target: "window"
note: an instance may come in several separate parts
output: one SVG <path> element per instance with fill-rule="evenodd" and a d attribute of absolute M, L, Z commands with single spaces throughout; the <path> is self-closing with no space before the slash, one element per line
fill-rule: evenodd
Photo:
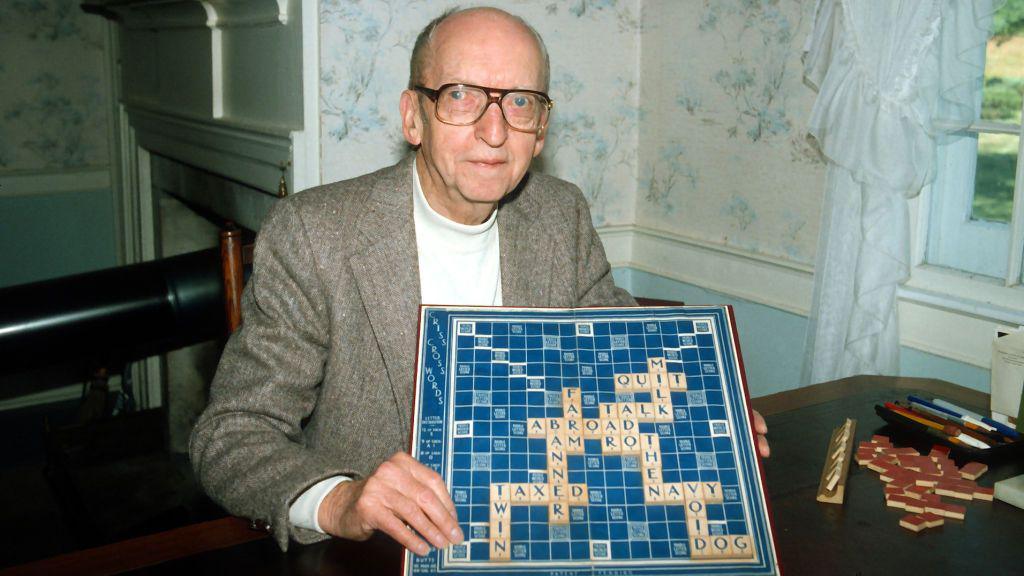
<path fill-rule="evenodd" d="M 925 262 L 1001 280 L 1008 286 L 1021 285 L 1024 256 L 1024 151 L 1022 147 L 1022 118 L 1024 87 L 1024 0 L 1008 0 L 996 14 L 994 34 L 984 51 L 985 70 L 980 119 L 972 124 L 953 142 L 938 146 L 938 174 L 932 187 Z"/>

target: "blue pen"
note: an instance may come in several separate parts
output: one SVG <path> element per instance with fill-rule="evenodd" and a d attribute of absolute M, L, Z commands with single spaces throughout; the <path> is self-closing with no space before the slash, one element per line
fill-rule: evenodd
<path fill-rule="evenodd" d="M 994 427 L 1002 434 L 1015 440 L 1019 439 L 1020 435 L 1016 430 L 1005 425 L 999 422 L 983 416 L 982 422 Z"/>
<path fill-rule="evenodd" d="M 991 419 L 967 410 L 949 402 L 939 399 L 934 399 L 933 404 L 941 408 L 962 413 L 960 417 L 962 420 L 976 424 L 980 426 L 986 426 L 1010 438 L 1015 440 L 1019 439 L 1019 434 L 1016 430 Z"/>
<path fill-rule="evenodd" d="M 979 414 L 970 411 L 944 400 L 937 398 L 933 400 L 933 404 L 952 410 L 961 414 L 961 417 L 965 415 L 970 416 L 978 420 L 980 420 L 984 417 Z"/>
<path fill-rule="evenodd" d="M 915 409 L 927 414 L 941 418 L 950 421 L 958 423 L 963 423 L 964 421 L 961 417 L 954 416 L 950 413 L 938 408 L 933 408 L 931 405 L 922 403 L 918 400 L 912 397 L 908 397 L 909 405 Z"/>
<path fill-rule="evenodd" d="M 914 395 L 908 395 L 908 399 L 910 402 L 918 404 L 933 411 L 937 411 L 941 413 L 952 417 L 958 420 L 963 420 L 963 414 L 948 408 L 940 406 Z"/>

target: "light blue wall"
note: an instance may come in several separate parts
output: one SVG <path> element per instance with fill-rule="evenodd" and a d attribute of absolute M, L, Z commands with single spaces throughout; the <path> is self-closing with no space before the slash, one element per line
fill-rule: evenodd
<path fill-rule="evenodd" d="M 629 268 L 614 269 L 615 282 L 635 295 L 662 299 L 681 300 L 689 304 L 728 304 L 734 307 L 742 354 L 749 383 L 751 396 L 761 396 L 798 387 L 799 383 L 807 322 L 806 317 L 789 313 L 772 307 L 738 299 L 649 273 Z M 989 392 L 990 374 L 987 370 L 907 347 L 901 347 L 900 375 L 907 376 L 938 378 L 985 392 Z"/>
<path fill-rule="evenodd" d="M 116 262 L 113 209 L 110 190 L 96 190 L 61 194 L 0 197 L 0 287 L 30 282 L 115 266 Z"/>

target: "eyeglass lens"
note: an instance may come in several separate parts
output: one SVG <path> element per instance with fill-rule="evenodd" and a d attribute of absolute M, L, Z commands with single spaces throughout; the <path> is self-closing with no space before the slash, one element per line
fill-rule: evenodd
<path fill-rule="evenodd" d="M 490 98 L 486 92 L 476 88 L 461 86 L 451 86 L 441 92 L 437 101 L 437 111 L 441 120 L 454 124 L 467 125 L 475 123 L 484 113 Z M 523 130 L 534 130 L 539 128 L 548 109 L 542 97 L 528 92 L 510 92 L 501 99 L 500 104 L 506 120 L 512 127 Z"/>

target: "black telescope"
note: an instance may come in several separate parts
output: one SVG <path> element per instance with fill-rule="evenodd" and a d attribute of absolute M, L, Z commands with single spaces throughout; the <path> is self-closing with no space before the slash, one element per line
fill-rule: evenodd
<path fill-rule="evenodd" d="M 227 335 L 224 307 L 224 286 L 219 249 L 215 248 L 162 259 L 0 289 L 0 376 L 63 365 L 122 366 L 128 362 Z"/>

